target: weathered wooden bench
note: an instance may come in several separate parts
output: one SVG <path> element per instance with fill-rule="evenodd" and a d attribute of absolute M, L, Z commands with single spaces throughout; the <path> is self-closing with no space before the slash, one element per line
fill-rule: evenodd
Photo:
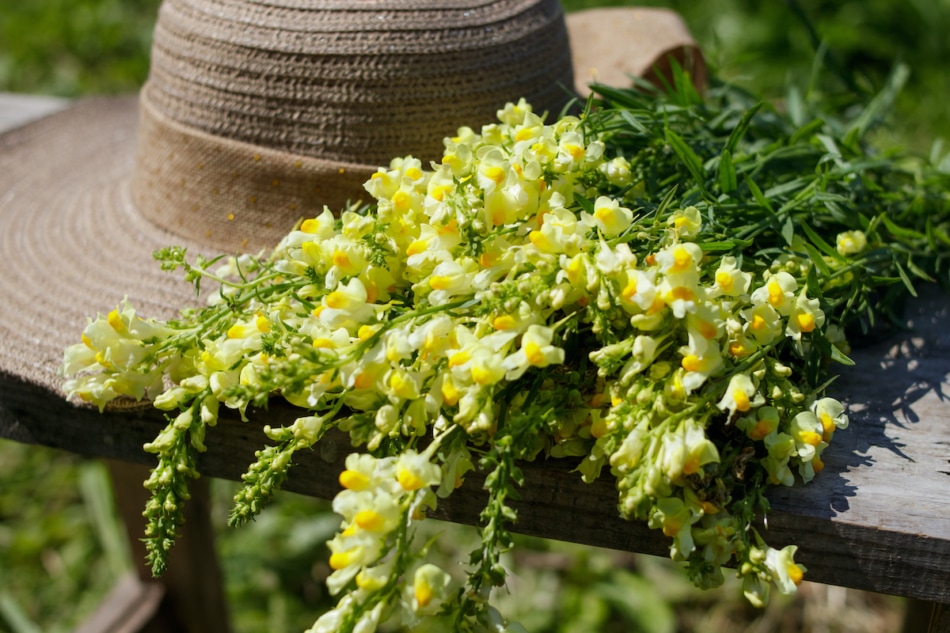
<path fill-rule="evenodd" d="M 850 405 L 851 427 L 838 433 L 824 455 L 826 468 L 810 485 L 775 490 L 770 496 L 772 510 L 767 519 L 767 539 L 772 546 L 796 544 L 811 581 L 907 597 L 911 600 L 906 632 L 950 633 L 950 402 L 945 401 L 950 388 L 950 302 L 937 288 L 927 287 L 921 297 L 910 302 L 905 316 L 911 329 L 852 353 L 857 367 L 842 369 L 831 391 Z M 141 449 L 166 424 L 161 414 L 149 408 L 103 414 L 49 397 L 42 412 L 25 404 L 39 400 L 23 383 L 0 376 L 0 437 L 110 460 L 118 502 L 135 548 L 142 530 L 140 515 L 146 492 L 140 487 L 152 458 Z M 228 632 L 229 628 L 218 568 L 214 555 L 206 489 L 198 483 L 185 533 L 173 555 L 169 573 L 161 582 L 151 580 L 143 563 L 136 577 L 123 579 L 80 631 L 87 633 L 154 631 Z M 527 534 L 667 557 L 669 542 L 660 532 L 620 519 L 615 512 L 616 494 L 608 477 L 586 486 L 568 464 L 543 462 L 525 465 L 527 477 L 516 530 Z M 238 480 L 262 442 L 261 426 L 297 417 L 289 407 L 275 402 L 268 411 L 251 414 L 252 422 L 243 423 L 235 416 L 224 418 L 215 429 L 198 467 L 205 476 Z M 341 435 L 327 437 L 312 452 L 297 456 L 287 490 L 328 499 L 338 491 L 337 477 L 349 448 L 345 438 Z M 474 525 L 484 500 L 479 476 L 472 474 L 462 489 L 441 504 L 435 517 Z M 62 101 L 0 94 L 0 132 L 60 107 Z"/>

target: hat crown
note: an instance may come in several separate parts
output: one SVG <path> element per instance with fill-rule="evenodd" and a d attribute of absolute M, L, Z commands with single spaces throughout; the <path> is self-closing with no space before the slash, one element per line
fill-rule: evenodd
<path fill-rule="evenodd" d="M 365 165 L 385 165 L 395 156 L 411 154 L 427 160 L 440 156 L 443 136 L 454 134 L 459 125 L 477 125 L 493 121 L 496 110 L 507 102 L 525 96 L 538 111 L 558 111 L 568 100 L 572 82 L 570 51 L 562 10 L 557 0 L 422 0 L 308 1 L 164 0 L 155 30 L 147 98 L 158 113 L 180 124 L 212 135 L 301 156 Z"/>

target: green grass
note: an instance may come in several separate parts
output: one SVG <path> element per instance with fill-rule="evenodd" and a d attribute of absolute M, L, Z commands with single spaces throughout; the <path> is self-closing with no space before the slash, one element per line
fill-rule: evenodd
<path fill-rule="evenodd" d="M 101 464 L 54 450 L 0 441 L 0 630 L 15 633 L 56 633 L 67 630 L 92 611 L 117 578 L 130 567 L 126 544 L 111 505 L 108 475 Z"/>
<path fill-rule="evenodd" d="M 894 111 L 891 130 L 881 133 L 882 143 L 902 143 L 923 152 L 940 136 L 950 139 L 950 120 L 945 114 L 950 77 L 942 65 L 950 58 L 950 0 L 812 0 L 800 3 L 826 48 L 831 67 L 816 73 L 814 47 L 807 30 L 791 15 L 788 2 L 759 3 L 755 0 L 651 1 L 637 3 L 680 10 L 719 75 L 780 102 L 789 81 L 832 99 L 851 82 L 860 93 L 877 91 L 897 60 L 909 64 L 913 74 Z M 740 600 L 734 584 L 712 593 L 697 593 L 666 560 L 522 538 L 505 607 L 536 631 L 644 630 L 885 631 L 898 627 L 902 600 L 806 584 L 794 599 L 776 599 L 766 612 L 753 612 Z M 0 441 L 0 633 L 66 632 L 85 617 L 129 564 L 101 465 L 61 452 Z M 68 96 L 135 91 L 146 78 L 148 46 L 157 0 L 0 0 L 0 90 Z M 253 524 L 235 532 L 222 527 L 219 544 L 237 632 L 302 631 L 330 601 L 320 582 L 327 575 L 323 542 L 337 525 L 325 502 L 281 494 L 278 504 Z M 232 484 L 220 482 L 215 485 L 217 525 L 223 526 Z M 433 523 L 432 529 L 453 531 L 452 541 L 463 551 L 471 530 Z M 566 1 L 568 9 L 625 2 Z M 444 551 L 447 561 L 457 552 Z"/>

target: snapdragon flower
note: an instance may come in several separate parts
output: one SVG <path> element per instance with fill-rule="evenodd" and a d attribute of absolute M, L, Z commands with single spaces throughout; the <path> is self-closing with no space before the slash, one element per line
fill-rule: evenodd
<path fill-rule="evenodd" d="M 522 100 L 499 111 L 499 123 L 460 130 L 445 142 L 442 160 L 427 167 L 414 157 L 395 158 L 365 183 L 374 207 L 306 218 L 269 255 L 232 257 L 211 271 L 206 259 L 189 265 L 180 249 L 166 251 L 165 265 L 223 285 L 206 309 L 173 325 L 139 319 L 127 304 L 87 325 L 81 342 L 65 351 L 63 367 L 69 392 L 103 407 L 118 396 L 146 397 L 177 416 L 147 448 L 161 459 L 148 484 L 158 499 L 149 504 L 151 556 L 161 563 L 172 536 L 162 517 L 177 517 L 185 478 L 196 474 L 195 459 L 223 407 L 246 413 L 276 394 L 305 411 L 291 426 L 264 429 L 268 444 L 246 474 L 234 522 L 253 516 L 286 474 L 294 451 L 311 446 L 335 426 L 368 452 L 348 455 L 333 508 L 341 517 L 340 531 L 330 541 L 329 588 L 340 600 L 311 630 L 373 631 L 387 615 L 403 610 L 412 618 L 449 613 L 503 630 L 507 625 L 488 602 L 491 585 L 504 583 L 501 554 L 511 546 L 506 527 L 518 516 L 506 501 L 517 494 L 520 460 L 571 455 L 582 458 L 578 469 L 588 482 L 607 468 L 616 479 L 620 514 L 644 521 L 670 538 L 670 556 L 687 562 L 701 587 L 722 582 L 720 566 L 734 558 L 748 599 L 762 605 L 771 585 L 792 592 L 804 569 L 794 563 L 794 549 L 771 550 L 754 539 L 751 518 L 764 486 L 807 481 L 820 472 L 822 451 L 848 420 L 839 401 L 822 397 L 803 370 L 819 366 L 831 345 L 843 345 L 833 303 L 815 278 L 822 266 L 841 269 L 863 251 L 858 234 L 840 233 L 837 258 L 826 243 L 820 263 L 803 256 L 809 246 L 799 234 L 784 236 L 791 247 L 744 254 L 745 238 L 733 237 L 716 202 L 704 194 L 653 200 L 644 164 L 611 152 L 609 135 L 583 118 L 566 116 L 549 125 Z M 462 587 L 424 557 L 426 547 L 414 542 L 413 526 L 476 467 L 484 471 L 488 500 L 482 515 L 482 542 Z"/>

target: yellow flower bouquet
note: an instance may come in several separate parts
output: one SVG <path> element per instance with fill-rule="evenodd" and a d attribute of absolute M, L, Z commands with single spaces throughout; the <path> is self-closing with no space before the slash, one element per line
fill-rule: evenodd
<path fill-rule="evenodd" d="M 210 300 L 171 322 L 153 322 L 126 304 L 91 322 L 63 360 L 68 392 L 101 407 L 117 397 L 146 398 L 168 414 L 168 427 L 144 448 L 159 458 L 148 482 L 147 539 L 153 569 L 160 574 L 180 523 L 189 480 L 223 407 L 241 412 L 279 397 L 300 408 L 300 417 L 288 427 L 264 427 L 263 448 L 248 469 L 230 517 L 235 526 L 254 517 L 292 471 L 294 453 L 312 448 L 331 427 L 348 433 L 353 447 L 332 506 L 343 521 L 330 546 L 328 587 L 340 602 L 316 621 L 311 631 L 371 631 L 387 619 L 443 618 L 457 630 L 518 630 L 491 607 L 491 590 L 506 581 L 500 556 L 509 549 L 523 460 L 571 459 L 582 478 L 614 477 L 620 514 L 661 530 L 696 585 L 709 588 L 723 582 L 722 565 L 733 565 L 750 602 L 763 605 L 771 588 L 791 593 L 807 571 L 794 561 L 795 547 L 770 548 L 756 527 L 769 487 L 806 483 L 822 471 L 822 452 L 849 420 L 841 403 L 826 394 L 833 362 L 849 363 L 847 334 L 871 331 L 894 312 L 913 282 L 943 275 L 950 241 L 948 175 L 927 162 L 876 152 L 864 140 L 896 85 L 848 124 L 823 115 L 782 114 L 730 86 L 718 84 L 703 98 L 684 79 L 665 92 L 601 87 L 580 116 L 562 115 L 549 122 L 523 101 L 498 111 L 498 122 L 445 139 L 442 161 L 425 166 L 415 157 L 396 158 L 366 182 L 372 205 L 323 212 L 300 223 L 271 253 L 189 259 L 180 247 L 155 253 L 163 269 L 180 269 Z M 472 553 L 462 580 L 428 561 L 413 528 L 475 468 L 486 473 L 480 547 Z"/>

